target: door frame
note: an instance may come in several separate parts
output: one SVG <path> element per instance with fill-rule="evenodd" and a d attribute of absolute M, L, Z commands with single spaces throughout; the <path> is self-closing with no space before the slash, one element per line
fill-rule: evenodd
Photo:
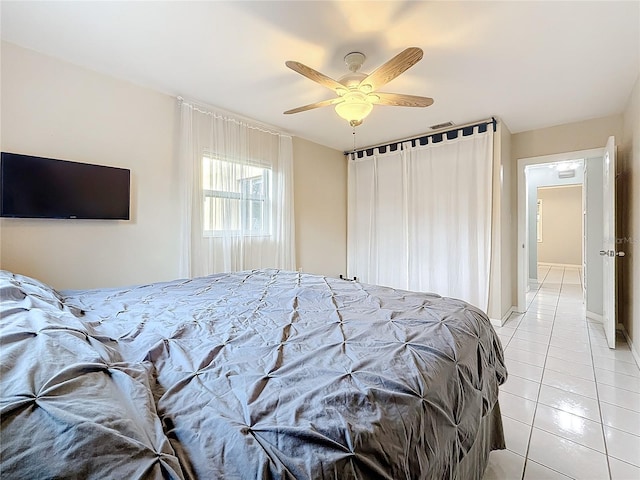
<path fill-rule="evenodd" d="M 517 251 L 517 303 L 516 308 L 518 312 L 522 312 L 526 311 L 526 295 L 529 279 L 528 262 L 527 216 L 526 201 L 527 203 L 525 170 L 526 166 L 567 161 L 597 157 L 602 157 L 604 154 L 604 147 L 600 148 L 567 152 L 540 156 L 519 158 L 517 162 L 516 174 L 517 178 L 517 243 L 516 247 Z"/>

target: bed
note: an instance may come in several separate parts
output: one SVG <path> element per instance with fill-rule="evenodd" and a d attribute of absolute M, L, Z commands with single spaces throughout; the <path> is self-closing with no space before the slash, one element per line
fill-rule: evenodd
<path fill-rule="evenodd" d="M 1 478 L 172 479 L 481 479 L 491 450 L 505 448 L 498 402 L 498 386 L 507 379 L 500 342 L 484 313 L 459 300 L 301 273 L 266 269 L 115 289 L 59 291 L 35 279 L 5 271 L 0 276 L 1 309 L 0 350 Z"/>

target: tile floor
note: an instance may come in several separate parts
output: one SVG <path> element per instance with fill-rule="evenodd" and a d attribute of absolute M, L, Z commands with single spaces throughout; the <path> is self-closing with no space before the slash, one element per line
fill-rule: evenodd
<path fill-rule="evenodd" d="M 503 327 L 496 328 L 504 346 L 509 378 L 500 390 L 500 400 L 507 446 L 507 450 L 492 452 L 483 480 L 532 480 L 561 479 L 640 480 L 640 371 L 624 338 L 618 338 L 615 351 L 607 347 L 602 325 L 586 318 L 579 268 L 541 267 L 538 274 L 539 283 L 533 286 L 527 297 L 528 308 L 525 314 L 512 315 Z"/>

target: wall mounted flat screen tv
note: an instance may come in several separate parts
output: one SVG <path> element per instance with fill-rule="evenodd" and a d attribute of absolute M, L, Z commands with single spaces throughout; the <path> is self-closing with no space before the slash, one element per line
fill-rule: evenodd
<path fill-rule="evenodd" d="M 130 220 L 130 170 L 126 169 L 2 152 L 0 168 L 0 217 L 36 218 L 109 219 Z"/>

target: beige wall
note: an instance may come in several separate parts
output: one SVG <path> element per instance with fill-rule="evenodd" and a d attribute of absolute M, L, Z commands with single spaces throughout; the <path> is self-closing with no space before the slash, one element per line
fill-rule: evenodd
<path fill-rule="evenodd" d="M 542 200 L 542 242 L 537 242 L 538 256 L 538 262 L 580 266 L 582 262 L 582 185 L 546 187 L 538 187 L 538 200 Z"/>
<path fill-rule="evenodd" d="M 599 148 L 603 148 L 609 136 L 613 135 L 621 139 L 623 120 L 622 115 L 611 116 L 529 131 L 513 134 L 512 141 L 512 157 L 515 163 L 519 158 L 524 158 Z"/>
<path fill-rule="evenodd" d="M 499 120 L 494 138 L 493 184 L 492 199 L 492 231 L 491 268 L 489 292 L 488 315 L 493 321 L 501 321 L 509 312 L 512 306 L 515 305 L 513 284 L 512 261 L 514 241 L 513 242 L 511 187 L 511 133 L 503 122 Z"/>
<path fill-rule="evenodd" d="M 296 137 L 293 141 L 295 190 L 294 195 L 296 231 L 296 264 L 303 272 L 337 276 L 346 273 L 347 218 L 347 160 L 343 153 Z"/>
<path fill-rule="evenodd" d="M 173 97 L 92 71 L 3 42 L 2 47 L 0 148 L 5 151 L 122 167 L 131 169 L 132 188 L 131 221 L 0 219 L 0 267 L 38 278 L 60 289 L 117 286 L 173 279 L 178 276 L 178 242 L 179 234 L 178 189 L 174 158 L 176 127 L 176 103 Z M 294 139 L 294 178 L 297 263 L 306 271 L 337 275 L 346 271 L 346 164 L 342 153 L 304 140 Z"/>
<path fill-rule="evenodd" d="M 500 173 L 501 181 L 501 279 L 502 286 L 501 301 L 501 313 L 503 317 L 511 308 L 517 304 L 516 273 L 517 262 L 515 261 L 517 236 L 517 224 L 516 220 L 517 211 L 514 207 L 514 189 L 513 164 L 511 155 L 512 141 L 512 135 L 507 126 L 502 122 L 500 138 L 501 157 L 501 169 Z"/>
<path fill-rule="evenodd" d="M 169 279 L 177 276 L 177 204 L 173 170 L 174 100 L 170 97 L 3 42 L 1 80 L 2 150 L 89 163 L 117 166 L 131 169 L 132 200 L 131 221 L 1 219 L 1 268 L 36 277 L 58 288 L 83 288 L 122 285 Z"/>
<path fill-rule="evenodd" d="M 629 335 L 636 355 L 636 359 L 640 359 L 640 76 L 636 83 L 624 113 L 624 131 L 618 152 L 619 158 L 618 170 L 621 174 L 618 183 L 618 206 L 617 210 L 620 215 L 619 242 L 618 249 L 625 251 L 626 256 L 618 261 L 619 269 L 619 317 Z"/>

